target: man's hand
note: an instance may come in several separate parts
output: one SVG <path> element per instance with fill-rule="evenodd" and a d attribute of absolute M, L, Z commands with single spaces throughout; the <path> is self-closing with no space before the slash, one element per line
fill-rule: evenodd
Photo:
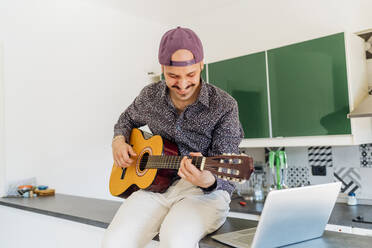
<path fill-rule="evenodd" d="M 215 178 L 211 172 L 206 170 L 201 171 L 194 166 L 191 162 L 192 160 L 187 158 L 186 156 L 181 160 L 181 164 L 180 167 L 178 171 L 178 175 L 182 178 L 188 181 L 194 185 L 204 188 L 207 188 L 213 185 L 216 179 Z M 202 156 L 202 154 L 200 153 L 193 152 L 189 154 L 192 156 Z"/>
<path fill-rule="evenodd" d="M 130 145 L 125 142 L 125 139 L 122 135 L 122 138 L 115 139 L 112 143 L 112 147 L 113 157 L 116 165 L 124 168 L 128 167 L 133 163 L 133 159 L 130 158 L 130 156 L 137 156 L 133 149 Z"/>

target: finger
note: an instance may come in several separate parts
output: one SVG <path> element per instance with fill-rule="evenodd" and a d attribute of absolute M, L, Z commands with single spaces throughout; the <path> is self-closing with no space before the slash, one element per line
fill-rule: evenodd
<path fill-rule="evenodd" d="M 129 154 L 132 156 L 137 156 L 137 155 L 134 151 L 132 147 L 132 146 L 129 145 Z"/>
<path fill-rule="evenodd" d="M 178 171 L 178 175 L 183 178 L 190 181 L 193 178 L 191 174 L 186 170 L 185 165 L 186 164 L 188 160 L 187 157 L 184 157 L 181 161 L 181 165 Z"/>
<path fill-rule="evenodd" d="M 128 151 L 124 151 L 122 152 L 122 156 L 123 158 L 125 163 L 129 165 L 133 163 L 133 161 L 129 156 Z"/>
<path fill-rule="evenodd" d="M 185 178 L 185 175 L 183 174 L 181 169 L 179 169 L 177 175 L 178 173 L 178 176 L 182 177 L 180 178 Z"/>
<path fill-rule="evenodd" d="M 181 161 L 180 164 L 180 169 L 183 165 L 184 167 L 185 161 L 188 159 L 186 158 L 188 157 L 184 156 Z"/>
<path fill-rule="evenodd" d="M 187 160 L 185 163 L 185 168 L 189 174 L 191 174 L 195 176 L 199 176 L 200 172 L 201 174 L 200 170 L 197 169 L 191 162 L 191 160 Z"/>
<path fill-rule="evenodd" d="M 118 154 L 119 158 L 120 164 L 122 167 L 127 167 L 131 165 L 133 162 L 129 157 L 127 153 L 126 152 L 122 152 Z"/>
<path fill-rule="evenodd" d="M 117 161 L 118 159 L 118 165 L 122 167 L 125 167 L 126 165 L 126 163 L 122 155 L 120 154 L 119 153 L 118 157 Z"/>
<path fill-rule="evenodd" d="M 114 158 L 114 165 L 117 167 L 119 167 L 119 165 L 118 161 Z"/>
<path fill-rule="evenodd" d="M 114 157 L 116 162 L 118 166 L 121 166 L 122 162 L 121 159 L 121 155 L 118 151 L 117 154 L 116 152 Z"/>
<path fill-rule="evenodd" d="M 184 174 L 182 174 L 182 171 L 180 175 L 179 171 L 180 172 L 181 171 L 183 170 L 185 162 L 187 158 L 185 157 L 183 157 L 180 163 L 180 166 L 178 171 L 178 175 L 181 177 L 184 177 Z"/>
<path fill-rule="evenodd" d="M 190 155 L 193 156 L 203 156 L 202 153 L 198 152 L 190 152 Z"/>
<path fill-rule="evenodd" d="M 121 163 L 119 159 L 119 156 L 115 156 L 114 161 L 115 161 L 115 165 L 118 167 L 121 167 Z"/>
<path fill-rule="evenodd" d="M 185 178 L 189 180 L 193 180 L 194 178 L 194 176 L 185 168 L 187 167 L 183 167 L 181 168 L 180 169 L 181 173 L 185 176 Z"/>

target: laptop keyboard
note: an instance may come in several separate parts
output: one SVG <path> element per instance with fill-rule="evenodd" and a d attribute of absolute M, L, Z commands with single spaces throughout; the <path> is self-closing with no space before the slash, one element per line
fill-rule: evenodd
<path fill-rule="evenodd" d="M 248 228 L 250 229 L 246 229 L 236 232 L 240 235 L 236 235 L 235 237 L 232 237 L 233 240 L 237 242 L 239 242 L 245 244 L 250 244 L 254 241 L 253 240 L 256 230 L 256 228 Z"/>
<path fill-rule="evenodd" d="M 223 243 L 228 244 L 234 247 L 243 248 L 250 248 L 253 241 L 256 230 L 256 228 L 248 228 L 250 229 L 245 229 L 238 231 L 231 232 L 218 235 L 211 237 Z"/>

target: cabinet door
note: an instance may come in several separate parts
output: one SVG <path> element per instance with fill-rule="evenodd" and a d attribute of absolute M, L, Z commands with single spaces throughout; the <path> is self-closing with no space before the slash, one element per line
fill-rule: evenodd
<path fill-rule="evenodd" d="M 202 70 L 201 75 L 202 78 L 205 82 L 207 79 L 206 73 L 207 69 L 206 71 L 206 65 L 204 65 L 204 69 Z"/>
<path fill-rule="evenodd" d="M 239 115 L 245 134 L 245 138 L 260 138 L 269 137 L 268 107 L 267 96 L 266 67 L 265 54 L 266 53 L 262 52 L 249 55 L 221 61 L 208 64 L 208 70 L 209 82 L 224 90 L 234 97 L 238 103 L 239 109 Z"/>
<path fill-rule="evenodd" d="M 350 121 L 346 118 L 349 111 L 346 63 L 344 33 L 333 35 L 296 44 L 274 49 L 268 51 L 269 82 L 273 137 L 282 136 L 303 136 L 347 134 L 351 133 Z"/>

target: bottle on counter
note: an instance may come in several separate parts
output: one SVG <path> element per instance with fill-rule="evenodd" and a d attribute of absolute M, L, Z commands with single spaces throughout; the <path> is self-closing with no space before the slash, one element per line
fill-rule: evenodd
<path fill-rule="evenodd" d="M 357 205 L 357 201 L 356 196 L 354 192 L 350 192 L 348 195 L 348 198 L 347 205 Z"/>

